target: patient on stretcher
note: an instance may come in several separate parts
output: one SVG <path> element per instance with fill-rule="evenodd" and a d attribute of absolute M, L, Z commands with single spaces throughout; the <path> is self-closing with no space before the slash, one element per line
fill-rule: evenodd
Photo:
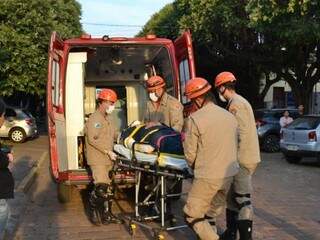
<path fill-rule="evenodd" d="M 180 133 L 169 127 L 162 124 L 157 124 L 150 127 L 148 125 L 140 123 L 139 121 L 135 121 L 127 128 L 123 130 L 121 134 L 118 142 L 131 150 L 134 143 L 135 145 L 135 150 L 146 153 L 159 152 L 163 153 L 179 155 L 184 156 L 182 142 Z"/>
<path fill-rule="evenodd" d="M 151 165 L 157 164 L 161 167 L 166 167 L 177 170 L 184 170 L 189 169 L 184 157 L 182 142 L 180 133 L 165 125 L 156 125 L 149 127 L 139 122 L 136 122 L 122 131 L 118 139 L 118 143 L 114 147 L 114 151 L 127 158 L 128 159 L 132 159 L 134 154 L 139 163 L 145 163 Z"/>

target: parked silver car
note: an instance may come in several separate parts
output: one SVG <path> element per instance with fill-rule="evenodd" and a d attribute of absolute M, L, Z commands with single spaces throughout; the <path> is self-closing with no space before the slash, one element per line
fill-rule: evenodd
<path fill-rule="evenodd" d="M 317 157 L 318 160 L 320 160 L 320 116 L 313 115 L 309 115 L 298 118 L 291 123 L 287 128 L 283 128 L 281 132 L 280 148 L 284 155 L 286 159 L 289 163 L 299 163 L 303 157 L 310 156 Z"/>
<path fill-rule="evenodd" d="M 28 137 L 33 137 L 37 135 L 38 133 L 37 127 L 35 119 L 31 114 L 31 113 L 23 109 L 11 107 L 7 107 L 6 109 L 5 116 L 5 121 L 3 125 L 0 129 L 0 137 L 9 137 L 11 141 L 18 143 L 24 142 Z"/>

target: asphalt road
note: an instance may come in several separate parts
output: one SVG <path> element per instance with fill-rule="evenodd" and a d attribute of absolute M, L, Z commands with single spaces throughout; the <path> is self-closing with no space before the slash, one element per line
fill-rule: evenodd
<path fill-rule="evenodd" d="M 320 176 L 320 167 L 316 164 L 314 159 L 308 159 L 297 165 L 293 165 L 286 162 L 280 153 L 269 154 L 262 153 L 262 162 L 253 178 L 254 184 L 254 206 L 255 210 L 254 227 L 254 239 L 266 240 L 270 239 L 289 240 L 293 239 L 306 240 L 313 240 L 320 239 L 320 210 L 319 206 L 320 194 L 319 188 Z M 98 227 L 92 226 L 88 220 L 86 212 L 86 191 L 74 191 L 72 202 L 64 205 L 58 203 L 56 196 L 56 185 L 52 182 L 48 169 L 48 160 L 42 167 L 38 177 L 28 193 L 26 208 L 19 221 L 19 225 L 13 239 L 69 239 L 130 239 L 126 225 L 111 225 Z M 167 234 L 165 239 L 196 239 L 190 230 L 180 230 L 173 233 Z M 120 200 L 117 209 L 126 212 L 132 211 L 132 204 L 126 200 Z M 139 227 L 135 239 L 152 239 L 150 232 Z M 181 213 L 184 198 L 174 208 Z M 224 215 L 217 220 L 219 225 L 224 229 Z M 37 142 L 30 142 L 30 149 L 37 148 Z M 186 192 L 191 185 L 187 181 L 184 185 Z"/>

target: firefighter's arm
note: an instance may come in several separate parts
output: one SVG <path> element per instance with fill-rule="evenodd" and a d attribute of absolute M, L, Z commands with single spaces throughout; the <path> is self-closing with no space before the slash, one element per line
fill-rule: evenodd
<path fill-rule="evenodd" d="M 189 166 L 193 167 L 196 159 L 198 145 L 199 135 L 200 137 L 198 129 L 195 124 L 193 120 L 189 117 L 190 118 L 186 119 L 183 132 L 185 137 L 183 144 L 185 157 L 187 161 Z"/>
<path fill-rule="evenodd" d="M 183 114 L 183 106 L 181 103 L 177 102 L 178 103 L 173 103 L 173 105 L 170 109 L 170 123 L 172 128 L 177 131 L 180 132 L 182 131 L 184 121 Z"/>
<path fill-rule="evenodd" d="M 91 119 L 89 117 L 87 124 L 86 132 L 88 141 L 89 146 L 90 145 L 99 151 L 104 154 L 106 154 L 108 150 L 106 148 L 108 147 L 104 144 L 106 143 L 101 142 L 101 136 L 102 124 L 99 120 Z"/>
<path fill-rule="evenodd" d="M 231 106 L 229 110 L 235 117 L 238 123 L 239 134 L 240 142 L 242 137 L 245 134 L 248 128 L 249 121 L 248 117 L 249 115 L 245 107 L 241 104 L 235 104 Z"/>

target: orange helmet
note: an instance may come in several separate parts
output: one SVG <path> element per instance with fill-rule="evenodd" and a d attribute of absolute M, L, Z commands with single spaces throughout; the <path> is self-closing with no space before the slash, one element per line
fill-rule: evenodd
<path fill-rule="evenodd" d="M 152 91 L 156 90 L 165 86 L 166 84 L 163 78 L 159 76 L 154 76 L 150 77 L 146 82 L 146 85 L 147 89 L 149 92 Z"/>
<path fill-rule="evenodd" d="M 99 99 L 112 102 L 115 103 L 117 100 L 117 95 L 115 91 L 111 89 L 103 89 L 99 92 L 98 96 L 98 100 Z"/>
<path fill-rule="evenodd" d="M 236 81 L 236 79 L 234 75 L 230 72 L 222 72 L 218 74 L 215 79 L 215 86 L 216 88 L 228 82 L 232 82 Z"/>
<path fill-rule="evenodd" d="M 185 89 L 185 96 L 190 99 L 193 99 L 198 97 L 208 92 L 211 88 L 211 86 L 208 81 L 204 79 L 199 77 L 197 77 L 190 79 L 187 83 Z"/>

